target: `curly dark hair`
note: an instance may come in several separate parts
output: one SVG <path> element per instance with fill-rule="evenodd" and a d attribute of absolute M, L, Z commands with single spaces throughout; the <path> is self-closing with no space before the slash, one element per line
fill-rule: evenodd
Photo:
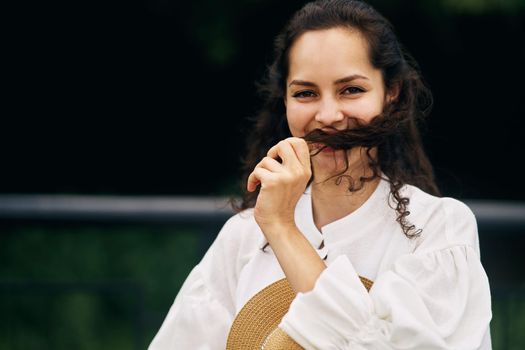
<path fill-rule="evenodd" d="M 429 113 L 432 105 L 432 95 L 422 78 L 416 61 L 403 49 L 396 36 L 390 22 L 369 5 L 361 1 L 347 0 L 321 0 L 307 4 L 294 14 L 282 32 L 276 37 L 274 45 L 274 60 L 268 68 L 265 76 L 258 86 L 263 102 L 262 107 L 254 119 L 254 126 L 247 138 L 247 151 L 242 167 L 244 174 L 242 185 L 243 193 L 240 204 L 233 205 L 238 211 L 254 207 L 259 192 L 246 192 L 246 179 L 270 148 L 281 140 L 291 136 L 288 126 L 284 101 L 286 94 L 286 80 L 288 76 L 290 47 L 304 32 L 340 27 L 358 31 L 368 43 L 370 63 L 382 72 L 386 91 L 398 90 L 396 98 L 385 106 L 383 113 L 372 120 L 369 125 L 363 125 L 340 132 L 336 135 L 329 135 L 317 130 L 305 136 L 306 141 L 321 143 L 333 148 L 347 150 L 356 146 L 363 146 L 373 175 L 368 177 L 361 177 L 356 187 L 354 179 L 349 179 L 349 191 L 359 190 L 365 182 L 381 176 L 390 183 L 390 190 L 397 215 L 397 220 L 406 236 L 411 238 L 419 235 L 421 231 L 407 220 L 409 199 L 401 195 L 400 190 L 405 184 L 414 185 L 431 194 L 440 196 L 440 192 L 435 182 L 432 166 L 424 151 L 419 130 L 422 122 Z M 337 176 L 348 177 L 343 172 Z M 378 152 L 371 152 L 372 148 Z"/>

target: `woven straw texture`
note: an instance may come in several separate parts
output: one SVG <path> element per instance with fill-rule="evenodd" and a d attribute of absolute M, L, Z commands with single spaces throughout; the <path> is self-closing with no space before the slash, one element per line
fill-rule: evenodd
<path fill-rule="evenodd" d="M 240 311 L 236 317 L 231 327 L 227 342 L 226 350 L 284 350 L 300 350 L 304 349 L 283 331 L 277 327 L 283 317 L 287 312 L 296 294 L 285 277 L 271 284 L 260 291 L 249 300 Z M 368 291 L 374 282 L 360 276 L 361 281 Z"/>

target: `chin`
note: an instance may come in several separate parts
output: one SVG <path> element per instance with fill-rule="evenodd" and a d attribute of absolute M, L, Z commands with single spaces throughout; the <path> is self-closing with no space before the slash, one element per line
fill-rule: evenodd
<path fill-rule="evenodd" d="M 314 171 L 317 170 L 317 173 L 334 173 L 344 171 L 346 168 L 345 156 L 345 152 L 341 150 L 334 151 L 325 151 L 321 152 L 312 158 L 312 164 Z"/>

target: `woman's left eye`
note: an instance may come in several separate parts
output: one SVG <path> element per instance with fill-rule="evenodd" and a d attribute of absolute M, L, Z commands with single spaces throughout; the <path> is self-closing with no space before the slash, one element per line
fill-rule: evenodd
<path fill-rule="evenodd" d="M 353 86 L 349 86 L 351 87 L 346 87 L 343 91 L 344 94 L 356 94 L 360 93 L 365 92 L 365 90 L 359 87 Z"/>

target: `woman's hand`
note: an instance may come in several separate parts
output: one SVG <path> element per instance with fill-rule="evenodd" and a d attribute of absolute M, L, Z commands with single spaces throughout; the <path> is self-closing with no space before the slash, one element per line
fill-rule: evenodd
<path fill-rule="evenodd" d="M 247 190 L 251 192 L 255 191 L 259 183 L 261 187 L 254 210 L 255 219 L 265 235 L 271 232 L 277 232 L 283 229 L 295 227 L 294 215 L 296 204 L 303 193 L 311 176 L 310 153 L 308 145 L 302 138 L 291 137 L 281 141 L 270 149 L 267 154 L 257 165 L 248 178 L 247 185 Z"/>
<path fill-rule="evenodd" d="M 310 161 L 310 152 L 306 141 L 300 138 L 291 137 L 280 142 L 269 150 L 266 157 L 260 161 L 248 178 L 247 187 L 248 191 L 252 192 L 260 185 L 260 190 L 254 210 L 255 219 L 263 232 L 291 286 L 298 293 L 312 290 L 318 278 L 326 266 L 310 243 L 295 225 L 294 215 L 296 205 L 312 175 Z"/>

